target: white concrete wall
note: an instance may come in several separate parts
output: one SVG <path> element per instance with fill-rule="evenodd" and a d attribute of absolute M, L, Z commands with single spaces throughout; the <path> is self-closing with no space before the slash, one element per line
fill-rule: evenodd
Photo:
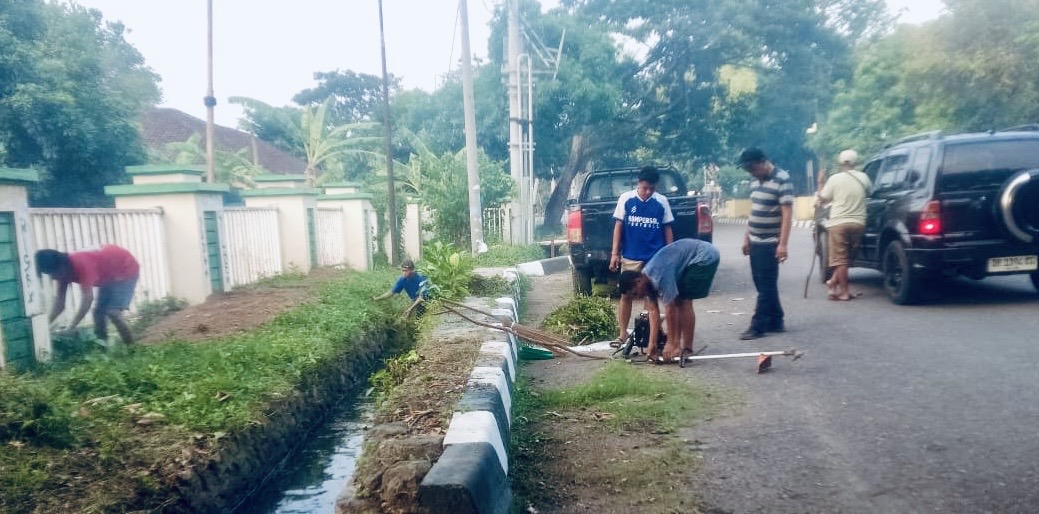
<path fill-rule="evenodd" d="M 44 294 L 44 287 L 37 275 L 34 256 L 38 247 L 33 236 L 31 217 L 28 207 L 28 197 L 26 187 L 22 185 L 0 184 L 0 211 L 12 212 L 16 233 L 16 248 L 20 265 L 19 270 L 25 316 L 29 318 L 32 326 L 33 350 L 36 361 L 46 362 L 51 359 L 52 349 L 47 318 L 47 303 Z M 6 365 L 3 361 L 7 350 L 3 345 L 3 335 L 0 329 L 0 369 Z"/>
<path fill-rule="evenodd" d="M 316 209 L 316 195 L 297 195 L 247 196 L 243 198 L 247 207 L 258 207 L 275 208 L 279 211 L 278 221 L 281 238 L 281 255 L 283 264 L 286 270 L 294 268 L 304 273 L 310 272 L 311 266 L 310 247 L 307 220 L 307 209 Z"/>

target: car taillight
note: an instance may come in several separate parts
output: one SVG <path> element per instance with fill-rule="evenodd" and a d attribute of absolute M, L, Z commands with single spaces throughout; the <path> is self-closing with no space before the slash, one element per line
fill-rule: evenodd
<path fill-rule="evenodd" d="M 713 221 L 710 210 L 709 205 L 705 203 L 699 203 L 697 208 L 698 230 L 699 235 L 709 234 L 713 232 Z"/>
<path fill-rule="evenodd" d="M 929 202 L 925 207 L 918 221 L 918 232 L 922 235 L 941 235 L 942 231 L 941 212 L 940 201 L 935 200 Z"/>
<path fill-rule="evenodd" d="M 570 212 L 567 221 L 567 237 L 568 243 L 575 244 L 579 244 L 583 243 L 582 222 L 582 215 L 579 209 Z"/>

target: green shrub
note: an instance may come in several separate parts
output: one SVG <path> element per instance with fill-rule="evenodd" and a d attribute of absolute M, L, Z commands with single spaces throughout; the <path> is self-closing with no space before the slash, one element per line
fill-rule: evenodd
<path fill-rule="evenodd" d="M 433 298 L 441 298 L 454 299 L 463 297 L 469 294 L 469 285 L 474 267 L 472 259 L 469 254 L 458 251 L 453 245 L 437 241 L 423 248 L 423 260 L 418 266 L 421 273 L 430 279 L 433 285 L 430 293 Z"/>
<path fill-rule="evenodd" d="M 408 352 L 386 360 L 384 368 L 373 374 L 369 380 L 378 400 L 381 401 L 385 396 L 389 392 L 395 387 L 401 384 L 407 376 L 409 370 L 421 361 L 421 357 L 415 349 Z"/>
<path fill-rule="evenodd" d="M 548 314 L 541 327 L 565 337 L 575 344 L 585 344 L 615 338 L 618 331 L 614 308 L 609 299 L 600 297 L 575 296 L 567 304 Z"/>

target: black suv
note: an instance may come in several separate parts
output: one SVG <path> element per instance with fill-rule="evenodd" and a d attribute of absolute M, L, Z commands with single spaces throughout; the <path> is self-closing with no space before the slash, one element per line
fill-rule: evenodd
<path fill-rule="evenodd" d="M 870 159 L 863 169 L 875 184 L 868 202 L 866 225 L 861 248 L 852 265 L 882 271 L 884 288 L 895 304 L 914 303 L 928 280 L 961 275 L 977 279 L 993 275 L 1030 274 L 1033 285 L 1039 288 L 1039 124 L 997 131 L 950 135 L 931 132 L 898 140 Z M 816 245 L 825 278 L 827 254 L 825 229 L 817 222 Z"/>

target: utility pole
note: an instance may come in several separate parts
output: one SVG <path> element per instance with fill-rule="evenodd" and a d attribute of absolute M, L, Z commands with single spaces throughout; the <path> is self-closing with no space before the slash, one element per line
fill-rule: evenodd
<path fill-rule="evenodd" d="M 480 179 L 478 171 L 478 161 L 473 83 L 469 34 L 467 0 L 460 0 L 459 4 L 461 28 L 461 49 L 462 55 L 461 64 L 462 72 L 464 123 L 468 185 L 468 190 L 471 250 L 473 254 L 480 252 L 483 241 Z"/>
<path fill-rule="evenodd" d="M 389 260 L 392 267 L 398 263 L 397 254 L 399 234 L 397 219 L 397 214 L 395 188 L 395 179 L 393 167 L 392 146 L 392 123 L 389 99 L 389 79 L 387 69 L 383 11 L 383 5 L 382 0 L 378 0 L 382 64 L 383 85 L 382 89 L 384 109 L 384 133 L 388 189 L 388 218 L 390 237 L 390 243 Z"/>
<path fill-rule="evenodd" d="M 215 133 L 214 108 L 216 104 L 216 99 L 214 95 L 213 78 L 213 0 L 207 0 L 207 93 L 203 103 L 207 107 L 206 140 L 207 182 L 212 183 L 215 181 L 215 160 L 214 156 L 215 152 L 214 133 Z"/>
<path fill-rule="evenodd" d="M 510 207 L 512 244 L 526 244 L 530 242 L 528 236 L 527 204 L 523 201 L 528 195 L 524 177 L 524 160 L 521 95 L 520 88 L 519 58 L 521 51 L 518 6 L 518 0 L 506 0 L 508 4 L 507 22 L 507 87 L 509 99 L 509 148 L 510 174 L 518 189 L 520 198 L 512 201 Z"/>

